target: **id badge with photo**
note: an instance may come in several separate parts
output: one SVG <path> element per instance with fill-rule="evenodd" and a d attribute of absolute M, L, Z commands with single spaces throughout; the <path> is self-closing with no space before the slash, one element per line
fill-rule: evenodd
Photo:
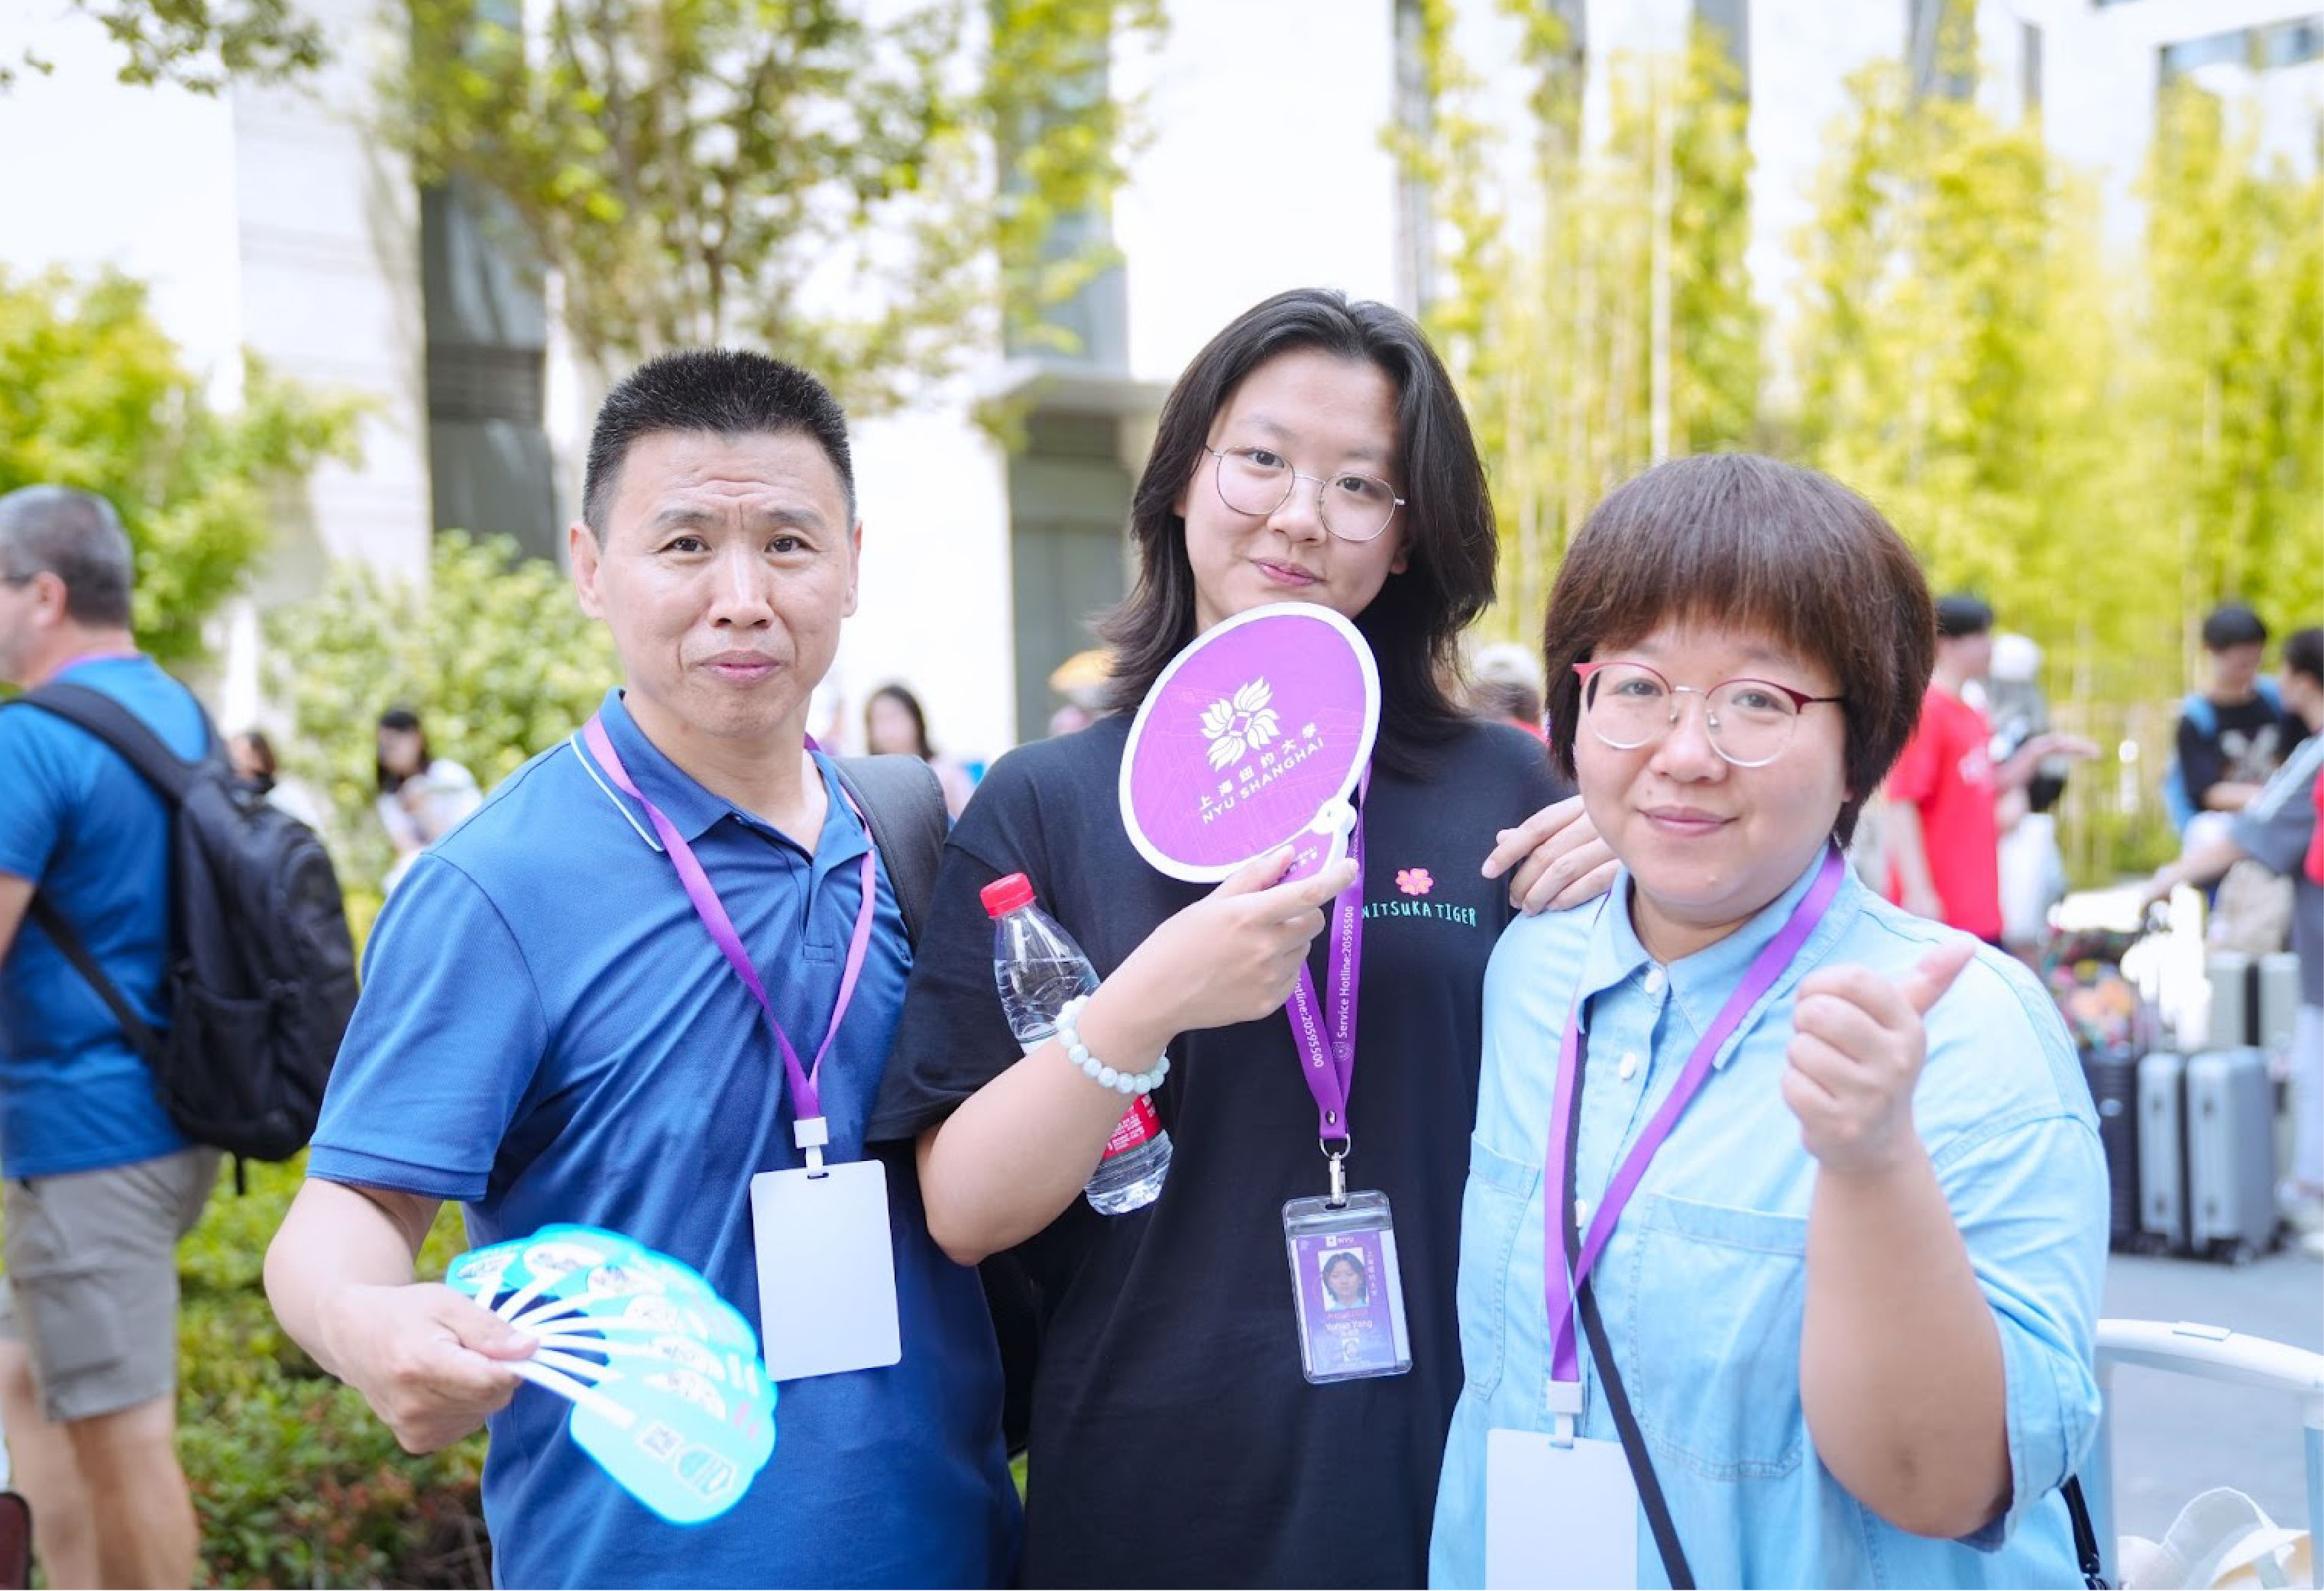
<path fill-rule="evenodd" d="M 766 1371 L 776 1382 L 895 1365 L 902 1355 L 885 1165 L 878 1160 L 832 1163 L 819 1175 L 803 1169 L 760 1173 L 752 1179 L 751 1201 L 760 1293 L 761 1334 Z"/>
<path fill-rule="evenodd" d="M 1337 1206 L 1323 1197 L 1291 1200 L 1282 1209 L 1304 1375 L 1313 1384 L 1408 1373 L 1411 1358 L 1396 1241 L 1388 1197 L 1379 1191 L 1356 1191 Z"/>

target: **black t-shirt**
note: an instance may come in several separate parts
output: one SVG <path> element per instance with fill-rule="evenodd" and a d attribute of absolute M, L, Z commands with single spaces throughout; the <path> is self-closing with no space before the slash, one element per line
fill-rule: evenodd
<path fill-rule="evenodd" d="M 2195 810 L 2204 810 L 2204 794 L 2214 785 L 2223 781 L 2263 785 L 2307 733 L 2305 724 L 2257 692 L 2249 700 L 2230 705 L 2209 703 L 2214 729 L 2208 735 L 2183 713 L 2177 727 L 2177 749 L 2182 780 Z"/>
<path fill-rule="evenodd" d="M 1510 909 L 1506 881 L 1479 876 L 1496 834 L 1553 798 L 1552 773 L 1541 743 L 1509 727 L 1475 722 L 1428 754 L 1425 780 L 1376 770 L 1364 807 L 1365 912 L 1348 1166 L 1350 1188 L 1384 1191 L 1394 1212 L 1414 1365 L 1407 1375 L 1311 1386 L 1302 1375 L 1281 1215 L 1284 1201 L 1327 1191 L 1315 1116 L 1286 1016 L 1179 1035 L 1156 1108 L 1175 1145 L 1167 1182 L 1153 1205 L 1122 1217 L 1100 1217 L 1080 1200 L 1020 1251 L 1044 1296 L 1044 1336 L 1033 1407 L 1024 1582 L 1031 1586 L 1422 1585 L 1443 1443 L 1462 1381 L 1454 1293 L 1460 1210 L 1476 1103 L 1484 968 Z M 1012 870 L 1028 874 L 1045 908 L 1077 939 L 1102 976 L 1114 970 L 1159 923 L 1208 891 L 1161 875 L 1136 853 L 1119 817 L 1116 786 L 1129 722 L 1117 715 L 1075 735 L 1024 747 L 996 764 L 948 841 L 871 1136 L 916 1136 L 1019 1057 L 995 993 L 981 887 Z"/>

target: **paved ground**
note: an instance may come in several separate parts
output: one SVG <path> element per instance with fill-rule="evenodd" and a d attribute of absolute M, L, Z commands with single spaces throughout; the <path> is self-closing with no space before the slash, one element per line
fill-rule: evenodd
<path fill-rule="evenodd" d="M 2213 1485 L 2234 1485 L 2252 1494 L 2280 1523 L 2304 1524 L 2302 1426 L 2290 1402 L 2255 1391 L 2133 1368 L 2115 1375 L 2113 1397 L 2116 1531 L 2159 1538 L 2188 1498 Z M 2288 1250 L 2239 1268 L 2195 1261 L 2113 1255 L 2103 1305 L 2107 1317 L 2200 1321 L 2324 1352 L 2324 1263 Z"/>

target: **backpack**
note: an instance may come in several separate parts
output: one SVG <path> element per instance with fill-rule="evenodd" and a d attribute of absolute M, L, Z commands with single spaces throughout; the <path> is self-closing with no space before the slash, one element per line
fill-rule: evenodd
<path fill-rule="evenodd" d="M 916 945 L 933 899 L 934 885 L 949 823 L 939 781 L 923 760 L 908 754 L 834 759 L 842 785 L 855 797 L 895 893 L 908 940 Z M 1017 1250 L 1003 1250 L 986 1258 L 978 1267 L 1003 1367 L 1002 1430 L 1011 1456 L 1027 1450 L 1043 1311 L 1039 1290 Z"/>
<path fill-rule="evenodd" d="M 30 913 L 115 1015 L 128 1040 L 152 1070 L 161 1104 L 178 1129 L 190 1139 L 247 1158 L 272 1161 L 294 1156 L 312 1136 L 328 1076 L 356 999 L 355 956 L 339 887 L 327 852 L 314 832 L 235 780 L 205 714 L 211 751 L 198 763 L 181 760 L 124 704 L 86 686 L 52 683 L 17 699 L 78 725 L 120 754 L 171 806 L 170 902 L 171 943 L 163 991 L 171 1025 L 161 1035 L 142 1021 L 53 903 L 35 893 Z"/>
<path fill-rule="evenodd" d="M 908 941 L 916 945 L 932 902 L 935 878 L 949 823 L 940 782 L 922 759 L 904 753 L 833 759 L 842 786 L 857 802 L 898 899 Z"/>
<path fill-rule="evenodd" d="M 2182 767 L 2174 753 L 2164 768 L 2162 791 L 2167 813 L 2175 832 L 2182 832 L 2200 809 L 2186 785 Z M 2216 706 L 2202 692 L 2190 693 L 2182 702 L 2181 717 L 2207 739 L 2218 733 L 2218 724 Z M 2273 681 L 2263 676 L 2255 682 L 2260 697 L 2277 713 L 2282 711 L 2280 691 Z"/>

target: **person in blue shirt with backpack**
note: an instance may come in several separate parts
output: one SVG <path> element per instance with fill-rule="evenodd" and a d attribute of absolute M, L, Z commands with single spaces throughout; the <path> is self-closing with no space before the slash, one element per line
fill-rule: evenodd
<path fill-rule="evenodd" d="M 2174 760 L 2164 775 L 2163 796 L 2174 826 L 2194 849 L 2228 816 L 2247 805 L 2308 731 L 2287 709 L 2274 683 L 2261 673 L 2269 631 L 2255 612 L 2241 602 L 2227 602 L 2215 609 L 2204 621 L 2201 638 L 2209 658 L 2209 679 L 2184 700 L 2176 730 Z M 2190 834 L 2190 826 L 2207 814 L 2224 814 Z"/>
<path fill-rule="evenodd" d="M 217 1150 L 189 1144 L 162 1108 L 150 1071 L 119 1020 L 32 913 L 36 892 L 75 933 L 143 1024 L 166 1027 L 171 813 L 161 796 L 97 737 L 50 713 L 25 707 L 0 714 L 0 1171 L 5 1171 L 5 1283 L 0 1283 L 0 1408 L 21 1487 L 37 1513 L 40 1558 L 51 1585 L 187 1586 L 197 1570 L 198 1526 L 175 1449 L 177 1242 L 199 1217 L 218 1167 Z M 29 689 L 58 681 L 81 685 L 117 701 L 181 757 L 200 757 L 210 738 L 196 699 L 136 648 L 131 630 L 132 545 L 111 505 L 88 492 L 33 485 L 0 496 L 0 679 Z"/>

